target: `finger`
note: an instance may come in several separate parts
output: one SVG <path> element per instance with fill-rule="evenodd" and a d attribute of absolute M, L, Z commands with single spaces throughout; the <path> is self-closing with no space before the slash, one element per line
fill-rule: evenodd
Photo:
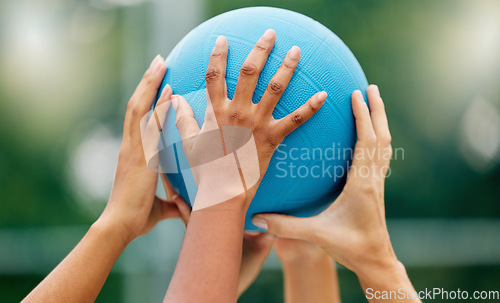
<path fill-rule="evenodd" d="M 173 201 L 176 205 L 180 214 L 180 217 L 184 224 L 187 226 L 191 213 L 191 208 L 180 196 L 176 195 L 173 197 Z"/>
<path fill-rule="evenodd" d="M 164 59 L 159 55 L 154 59 L 151 67 L 147 70 L 142 79 L 138 87 L 137 95 L 135 99 L 135 105 L 137 109 L 138 113 L 141 117 L 149 111 L 157 95 L 162 81 L 167 69 Z"/>
<path fill-rule="evenodd" d="M 206 73 L 206 78 L 207 96 L 214 105 L 216 107 L 220 105 L 225 100 L 226 96 L 225 86 L 226 88 L 225 77 L 227 63 L 228 45 L 226 38 L 223 36 L 219 36 L 217 39 L 214 47 L 211 54 Z"/>
<path fill-rule="evenodd" d="M 178 194 L 177 193 L 168 179 L 161 169 L 160 167 L 160 174 L 162 182 L 163 185 L 165 190 L 166 196 L 169 199 L 173 200 L 173 197 Z"/>
<path fill-rule="evenodd" d="M 180 213 L 175 203 L 163 199 L 155 195 L 155 199 L 154 203 L 159 207 L 160 212 L 159 216 L 159 220 L 164 220 L 164 219 L 180 217 Z"/>
<path fill-rule="evenodd" d="M 251 239 L 253 247 L 257 250 L 261 252 L 266 256 L 270 251 L 275 242 L 278 238 L 274 235 L 271 233 L 265 232 L 261 232 L 256 235 L 251 236 Z"/>
<path fill-rule="evenodd" d="M 261 233 L 249 235 L 247 231 L 243 242 L 242 259 L 240 270 L 240 274 L 237 293 L 240 295 L 249 287 L 258 275 L 274 244 L 276 237 L 272 236 L 268 233 Z"/>
<path fill-rule="evenodd" d="M 258 232 L 254 234 L 249 234 L 246 231 L 243 243 L 243 258 L 251 258 L 261 264 L 263 263 L 269 254 L 275 242 L 278 238 L 274 235 L 270 233 L 266 232 Z"/>
<path fill-rule="evenodd" d="M 272 234 L 280 238 L 287 238 L 305 240 L 311 242 L 316 232 L 314 229 L 315 224 L 313 218 L 302 218 L 285 215 L 275 214 L 258 214 L 252 218 L 252 223 L 257 226 L 268 231 Z"/>
<path fill-rule="evenodd" d="M 352 104 L 353 112 L 355 119 L 357 135 L 358 141 L 371 143 L 375 142 L 376 139 L 368 107 L 364 101 L 361 91 L 357 90 L 352 94 Z"/>
<path fill-rule="evenodd" d="M 172 103 L 174 108 L 176 112 L 176 126 L 180 134 L 183 144 L 183 148 L 187 151 L 191 150 L 194 137 L 201 131 L 194 117 L 192 109 L 185 99 L 181 96 L 176 95 L 172 99 Z"/>
<path fill-rule="evenodd" d="M 148 127 L 157 131 L 161 132 L 166 118 L 169 107 L 170 107 L 172 95 L 172 91 L 171 86 L 167 84 L 163 90 L 161 95 L 156 104 L 155 108 L 153 109 L 153 113 L 148 123 Z"/>
<path fill-rule="evenodd" d="M 124 135 L 137 136 L 140 130 L 138 126 L 139 122 L 149 111 L 154 100 L 166 71 L 166 66 L 162 57 L 158 54 L 153 60 L 150 66 L 144 75 L 132 96 L 128 104 L 125 116 L 124 131 Z"/>
<path fill-rule="evenodd" d="M 150 73 L 146 75 L 143 80 L 144 84 L 144 89 L 141 97 L 138 103 L 139 109 L 144 112 L 149 111 L 152 105 L 155 100 L 164 77 L 167 69 L 165 59 L 159 55 L 157 57 L 158 59 Z"/>
<path fill-rule="evenodd" d="M 374 85 L 370 85 L 367 90 L 367 94 L 370 110 L 371 117 L 374 130 L 378 141 L 388 146 L 391 142 L 391 137 L 389 129 L 387 117 L 384 104 L 380 94 L 378 86 Z"/>
<path fill-rule="evenodd" d="M 284 92 L 299 62 L 300 58 L 300 48 L 294 45 L 289 51 L 282 63 L 282 64 L 274 76 L 269 83 L 265 92 L 258 104 L 259 111 L 262 111 L 262 113 L 270 115 Z"/>
<path fill-rule="evenodd" d="M 140 145 L 142 144 L 144 155 L 149 169 L 153 171 L 159 171 L 160 165 L 159 153 L 160 145 L 159 145 L 162 133 L 162 127 L 165 121 L 170 105 L 169 96 L 171 96 L 171 91 L 170 87 L 166 87 L 162 93 L 162 97 L 160 98 L 150 116 L 148 113 L 140 120 L 140 129 L 141 137 L 137 139 L 134 133 L 131 140 L 135 144 Z"/>
<path fill-rule="evenodd" d="M 274 30 L 268 29 L 261 37 L 249 54 L 241 68 L 233 100 L 237 100 L 242 99 L 251 102 L 260 73 L 262 70 L 273 47 L 276 39 L 276 34 Z"/>
<path fill-rule="evenodd" d="M 327 93 L 323 91 L 318 93 L 313 96 L 305 103 L 297 109 L 285 117 L 279 120 L 277 127 L 279 135 L 283 138 L 301 125 L 311 117 L 319 110 L 326 100 Z"/>
<path fill-rule="evenodd" d="M 207 97 L 207 101 L 205 113 L 204 122 L 200 131 L 203 133 L 203 132 L 207 132 L 209 131 L 219 129 L 216 117 L 211 101 Z"/>

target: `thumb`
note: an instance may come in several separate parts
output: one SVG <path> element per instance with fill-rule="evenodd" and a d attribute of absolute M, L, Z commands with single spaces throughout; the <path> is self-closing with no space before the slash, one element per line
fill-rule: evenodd
<path fill-rule="evenodd" d="M 250 232 L 246 231 L 244 235 L 243 246 L 247 247 L 251 250 L 265 253 L 266 251 L 269 252 L 277 239 L 276 235 L 266 232 Z"/>
<path fill-rule="evenodd" d="M 165 200 L 157 196 L 155 196 L 154 201 L 153 208 L 157 208 L 157 212 L 156 210 L 158 221 L 159 221 L 170 218 L 180 217 L 181 214 L 177 208 L 176 204 L 170 201 Z M 155 212 L 155 209 L 153 209 L 153 212 Z"/>
<path fill-rule="evenodd" d="M 191 107 L 185 99 L 182 96 L 176 95 L 172 97 L 172 104 L 176 113 L 176 120 L 175 122 L 185 149 L 190 150 L 193 143 L 193 139 L 197 136 L 200 131 L 200 129 L 194 117 L 194 114 Z"/>
<path fill-rule="evenodd" d="M 173 202 L 176 206 L 179 212 L 181 220 L 182 220 L 185 226 L 187 226 L 191 213 L 191 208 L 180 196 L 176 194 L 173 198 Z"/>
<path fill-rule="evenodd" d="M 252 222 L 254 225 L 267 230 L 271 233 L 281 238 L 288 238 L 299 239 L 309 241 L 314 233 L 314 221 L 310 218 L 302 218 L 278 214 L 259 214 L 253 217 Z"/>

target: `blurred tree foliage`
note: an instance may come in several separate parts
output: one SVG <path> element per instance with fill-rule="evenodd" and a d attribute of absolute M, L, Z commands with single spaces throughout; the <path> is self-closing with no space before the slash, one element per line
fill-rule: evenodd
<path fill-rule="evenodd" d="M 15 226 L 61 224 L 75 224 L 86 222 L 85 217 L 80 211 L 65 181 L 65 174 L 63 168 L 64 162 L 58 160 L 66 158 L 64 145 L 47 150 L 31 143 L 29 138 L 19 137 L 16 132 L 17 122 L 15 117 L 2 110 L 0 105 L 0 127 L 2 135 L 0 142 L 0 192 L 1 196 L 0 211 L 0 226 Z"/>

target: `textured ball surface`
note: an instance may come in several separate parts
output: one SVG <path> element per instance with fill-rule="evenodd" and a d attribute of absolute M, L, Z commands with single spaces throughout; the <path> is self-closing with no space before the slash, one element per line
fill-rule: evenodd
<path fill-rule="evenodd" d="M 346 45 L 329 29 L 309 17 L 288 10 L 266 7 L 252 7 L 227 12 L 202 23 L 182 39 L 167 58 L 167 72 L 162 85 L 171 84 L 174 94 L 183 95 L 192 107 L 198 124 L 202 126 L 206 107 L 205 84 L 205 74 L 211 51 L 218 36 L 223 35 L 227 38 L 229 47 L 226 78 L 229 99 L 233 97 L 241 65 L 261 35 L 269 28 L 275 29 L 277 37 L 275 45 L 260 76 L 253 98 L 254 104 L 259 101 L 271 79 L 291 47 L 297 45 L 301 50 L 301 58 L 296 71 L 273 113 L 274 118 L 279 119 L 295 110 L 317 92 L 324 90 L 329 94 L 324 105 L 312 118 L 284 139 L 283 143 L 274 154 L 267 171 L 250 206 L 245 223 L 246 230 L 258 230 L 251 222 L 251 217 L 257 213 L 272 212 L 303 216 L 315 215 L 327 207 L 342 188 L 349 159 L 343 156 L 345 149 L 354 148 L 355 140 L 355 128 L 351 105 L 351 93 L 359 88 L 365 94 L 368 83 L 360 65 Z M 197 189 L 190 173 L 167 173 L 167 177 L 185 200 L 192 204 Z M 172 141 L 180 138 L 176 129 L 173 109 L 168 113 L 166 129 Z M 177 147 L 177 155 L 172 155 L 170 161 L 185 161 L 182 149 Z M 345 172 L 339 177 L 342 168 Z"/>

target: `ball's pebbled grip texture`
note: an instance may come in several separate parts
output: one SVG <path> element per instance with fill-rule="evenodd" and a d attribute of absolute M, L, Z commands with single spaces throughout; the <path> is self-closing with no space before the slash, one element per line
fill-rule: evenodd
<path fill-rule="evenodd" d="M 251 204 L 246 219 L 245 230 L 258 230 L 251 222 L 251 218 L 255 213 L 272 212 L 303 216 L 315 215 L 329 205 L 344 184 L 346 177 L 335 178 L 342 168 L 346 171 L 348 159 L 341 157 L 331 158 L 332 152 L 355 147 L 355 128 L 351 105 L 351 93 L 359 88 L 364 94 L 368 84 L 361 67 L 347 46 L 330 30 L 311 18 L 289 10 L 266 7 L 252 7 L 231 11 L 217 16 L 196 27 L 178 43 L 166 60 L 168 69 L 161 88 L 169 82 L 175 94 L 183 95 L 192 107 L 198 124 L 202 125 L 206 106 L 205 91 L 205 74 L 211 51 L 219 34 L 228 39 L 229 49 L 226 77 L 229 98 L 233 97 L 241 65 L 256 42 L 268 28 L 275 29 L 277 36 L 276 43 L 261 74 L 253 98 L 254 103 L 258 102 L 289 49 L 296 44 L 301 50 L 301 59 L 296 71 L 273 113 L 276 119 L 282 118 L 300 106 L 316 93 L 323 90 L 328 93 L 328 98 L 319 112 L 295 131 L 285 138 L 279 150 L 275 152 L 265 175 Z M 166 175 L 183 198 L 190 203 L 186 188 L 195 182 L 185 183 L 181 174 L 170 174 Z M 170 110 L 166 129 L 175 137 L 174 113 Z M 295 165 L 295 174 L 309 172 L 307 177 L 291 177 L 290 163 Z M 289 156 L 292 148 L 299 148 L 292 151 L 293 161 Z M 319 156 L 318 148 L 322 149 L 322 160 Z M 322 172 L 329 167 L 330 175 Z M 309 150 L 309 156 L 305 155 L 305 149 Z M 282 160 L 286 152 L 288 159 Z M 327 148 L 334 149 L 328 154 Z M 177 153 L 183 152 L 177 147 Z"/>

